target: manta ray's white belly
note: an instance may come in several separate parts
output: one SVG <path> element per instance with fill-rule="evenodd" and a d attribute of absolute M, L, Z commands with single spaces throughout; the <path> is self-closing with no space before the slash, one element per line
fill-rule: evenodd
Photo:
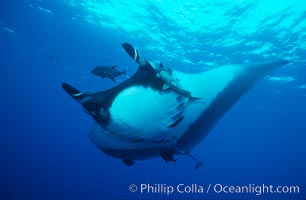
<path fill-rule="evenodd" d="M 215 97 L 226 87 L 233 77 L 237 68 L 233 66 L 222 70 L 217 69 L 195 74 L 191 74 L 179 72 L 174 72 L 174 76 L 179 80 L 178 84 L 182 89 L 190 91 L 193 97 L 197 97 L 202 99 L 190 102 L 189 97 L 183 97 L 173 91 L 167 92 L 154 90 L 148 87 L 136 86 L 130 87 L 122 91 L 115 99 L 110 107 L 110 111 L 112 122 L 108 125 L 103 127 L 96 124 L 94 130 L 90 133 L 90 137 L 96 145 L 102 148 L 131 149 L 154 148 L 173 147 L 181 136 L 187 131 L 189 127 L 210 104 Z M 174 127 L 168 127 L 181 116 L 184 118 Z"/>

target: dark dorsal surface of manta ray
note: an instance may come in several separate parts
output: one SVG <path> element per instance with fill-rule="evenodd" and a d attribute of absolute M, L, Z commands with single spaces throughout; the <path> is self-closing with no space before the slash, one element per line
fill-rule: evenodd
<path fill-rule="evenodd" d="M 99 92 L 82 92 L 67 83 L 62 83 L 62 87 L 70 96 L 81 104 L 86 112 L 94 118 L 94 127 L 89 136 L 93 143 L 102 151 L 110 156 L 122 159 L 125 165 L 133 165 L 135 160 L 142 160 L 156 157 L 160 157 L 166 161 L 175 161 L 174 155 L 187 155 L 197 162 L 196 169 L 202 164 L 189 153 L 195 146 L 205 138 L 218 121 L 247 90 L 268 73 L 288 63 L 288 61 L 282 60 L 271 62 L 255 64 L 231 65 L 217 67 L 203 72 L 195 73 L 186 73 L 165 67 L 161 62 L 146 60 L 130 43 L 123 43 L 122 46 L 129 56 L 139 64 L 139 68 L 133 76 L 112 88 Z"/>

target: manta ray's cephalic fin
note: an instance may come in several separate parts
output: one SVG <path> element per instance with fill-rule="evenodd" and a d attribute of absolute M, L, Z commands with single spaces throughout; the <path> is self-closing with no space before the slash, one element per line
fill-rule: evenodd
<path fill-rule="evenodd" d="M 147 62 L 145 58 L 141 56 L 137 50 L 137 49 L 134 48 L 131 44 L 127 43 L 123 43 L 121 44 L 123 48 L 126 52 L 127 52 L 129 56 L 135 60 L 140 66 L 142 66 L 146 65 Z"/>
<path fill-rule="evenodd" d="M 61 85 L 65 92 L 68 94 L 74 99 L 78 101 L 84 98 L 85 95 L 86 97 L 86 94 L 82 92 L 70 85 L 64 82 Z"/>

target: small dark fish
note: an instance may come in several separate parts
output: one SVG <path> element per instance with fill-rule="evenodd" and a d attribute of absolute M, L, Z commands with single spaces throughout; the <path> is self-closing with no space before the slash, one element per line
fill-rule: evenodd
<path fill-rule="evenodd" d="M 122 72 L 117 69 L 117 66 L 109 66 L 111 67 L 105 66 L 97 66 L 96 68 L 92 70 L 92 73 L 95 75 L 102 77 L 104 80 L 104 78 L 108 78 L 114 81 L 115 81 L 115 78 L 123 74 L 126 75 L 126 70 L 122 71 Z"/>
<path fill-rule="evenodd" d="M 176 161 L 176 159 L 174 159 L 174 153 L 176 153 L 172 150 L 171 149 L 163 151 L 160 153 L 160 155 L 165 161 L 166 162 L 170 161 L 171 163 L 171 161 L 175 163 Z"/>
<path fill-rule="evenodd" d="M 123 163 L 128 166 L 132 166 L 134 163 L 134 161 L 129 159 L 123 159 Z"/>
<path fill-rule="evenodd" d="M 174 85 L 170 85 L 170 88 L 174 90 L 174 91 L 180 95 L 185 96 L 183 97 L 188 97 L 189 99 L 189 100 L 193 101 L 200 100 L 203 98 L 193 97 L 189 91 L 181 89 Z"/>
<path fill-rule="evenodd" d="M 54 55 L 53 55 L 49 57 L 49 62 L 50 62 L 54 59 Z"/>

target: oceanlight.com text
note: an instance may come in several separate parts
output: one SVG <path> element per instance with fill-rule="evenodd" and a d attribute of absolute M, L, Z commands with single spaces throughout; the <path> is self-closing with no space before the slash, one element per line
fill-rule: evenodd
<path fill-rule="evenodd" d="M 243 193 L 248 194 L 254 194 L 258 196 L 264 194 L 299 194 L 300 190 L 300 186 L 278 186 L 268 185 L 264 184 L 260 185 L 251 184 L 242 186 L 230 186 L 219 184 L 215 184 L 212 190 L 216 193 L 222 193 L 241 194 Z"/>

